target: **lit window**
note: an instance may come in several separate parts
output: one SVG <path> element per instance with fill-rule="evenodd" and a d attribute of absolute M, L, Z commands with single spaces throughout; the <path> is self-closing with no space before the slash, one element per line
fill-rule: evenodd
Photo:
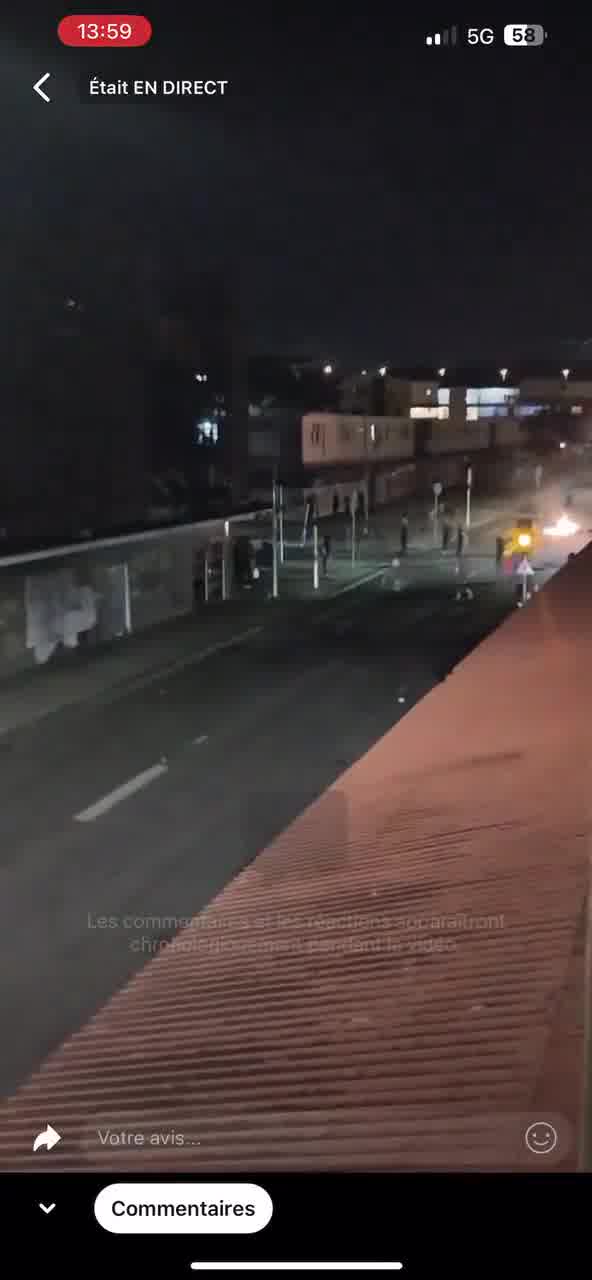
<path fill-rule="evenodd" d="M 466 402 L 470 405 L 488 404 L 492 405 L 497 404 L 503 404 L 517 396 L 518 392 L 516 388 L 500 387 L 468 388 L 466 395 Z"/>
<path fill-rule="evenodd" d="M 436 407 L 414 406 L 410 408 L 409 414 L 412 419 L 435 419 L 444 420 L 448 418 L 449 414 L 448 406 L 441 406 Z"/>
<path fill-rule="evenodd" d="M 427 397 L 431 397 L 432 393 L 432 389 L 428 387 L 425 392 L 426 396 Z"/>
<path fill-rule="evenodd" d="M 531 403 L 526 403 L 517 405 L 517 414 L 520 418 L 542 413 L 549 410 L 549 406 Z"/>
<path fill-rule="evenodd" d="M 572 405 L 570 410 L 572 415 L 581 415 L 583 412 L 583 405 Z"/>
<path fill-rule="evenodd" d="M 209 419 L 204 419 L 197 422 L 195 428 L 195 435 L 196 443 L 201 445 L 206 444 L 210 445 L 218 442 L 219 434 L 219 428 L 217 423 Z"/>

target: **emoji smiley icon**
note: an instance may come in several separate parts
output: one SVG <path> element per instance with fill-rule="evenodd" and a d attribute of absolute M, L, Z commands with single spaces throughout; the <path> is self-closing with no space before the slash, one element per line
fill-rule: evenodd
<path fill-rule="evenodd" d="M 548 1121 L 538 1121 L 531 1124 L 527 1129 L 525 1135 L 525 1142 L 528 1149 L 535 1155 L 546 1155 L 551 1153 L 557 1145 L 558 1141 L 558 1135 L 556 1130 Z"/>

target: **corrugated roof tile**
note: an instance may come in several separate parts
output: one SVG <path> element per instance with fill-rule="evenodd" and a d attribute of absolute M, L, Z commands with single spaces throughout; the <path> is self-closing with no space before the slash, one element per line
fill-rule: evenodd
<path fill-rule="evenodd" d="M 588 877 L 590 716 L 592 668 L 589 658 L 592 557 L 590 549 L 490 638 L 334 785 L 345 801 L 347 839 L 332 831 L 323 796 L 274 841 L 212 904 L 53 1056 L 0 1111 L 0 1152 L 3 1168 L 38 1168 L 31 1153 L 31 1137 L 51 1119 L 65 1139 L 44 1157 L 44 1169 L 219 1171 L 452 1167 L 523 1167 L 524 1141 L 517 1119 L 544 1098 L 546 1078 L 553 1081 L 553 1106 L 568 1128 L 578 1122 L 572 1099 L 581 1055 L 581 1025 L 574 1026 L 582 984 L 572 966 Z M 129 1149 L 100 1144 L 97 1128 L 184 1132 L 186 1145 Z M 558 1026 L 570 1047 L 567 1057 L 556 1052 Z M 573 1128 L 565 1163 L 574 1163 Z"/>

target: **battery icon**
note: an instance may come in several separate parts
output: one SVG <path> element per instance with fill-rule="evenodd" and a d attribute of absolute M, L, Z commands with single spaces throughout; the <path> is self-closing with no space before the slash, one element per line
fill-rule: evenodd
<path fill-rule="evenodd" d="M 504 43 L 509 46 L 515 48 L 525 48 L 543 45 L 546 37 L 546 33 L 544 27 L 538 24 L 518 24 L 512 23 L 504 27 Z"/>

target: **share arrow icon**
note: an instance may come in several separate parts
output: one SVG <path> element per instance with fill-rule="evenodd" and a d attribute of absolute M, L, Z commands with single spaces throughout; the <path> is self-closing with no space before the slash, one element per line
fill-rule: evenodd
<path fill-rule="evenodd" d="M 34 1141 L 33 1148 L 33 1153 L 44 1146 L 49 1152 L 61 1139 L 61 1135 L 49 1124 L 45 1131 L 38 1134 Z"/>

